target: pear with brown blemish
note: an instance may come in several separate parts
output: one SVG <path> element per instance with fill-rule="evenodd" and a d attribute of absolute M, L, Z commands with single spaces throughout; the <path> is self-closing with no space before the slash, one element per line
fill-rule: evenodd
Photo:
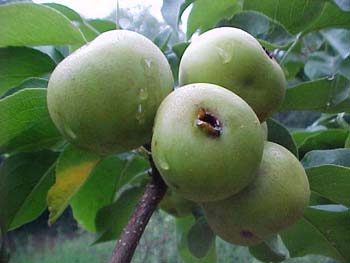
<path fill-rule="evenodd" d="M 262 158 L 263 144 L 263 135 L 259 120 L 248 104 L 233 92 L 213 84 L 198 83 L 185 86 L 177 89 L 165 98 L 158 110 L 156 116 L 152 141 L 152 152 L 155 163 L 166 183 L 180 195 L 195 202 L 220 200 L 228 197 L 242 190 L 253 178 Z"/>
<path fill-rule="evenodd" d="M 255 178 L 251 184 L 239 193 L 227 199 L 215 202 L 210 202 L 202 204 L 209 224 L 214 232 L 226 241 L 239 245 L 251 246 L 259 243 L 292 224 L 302 217 L 303 211 L 309 203 L 310 192 L 308 180 L 304 169 L 298 160 L 293 154 L 283 147 L 277 144 L 270 142 L 265 142 L 264 152 L 260 167 Z"/>

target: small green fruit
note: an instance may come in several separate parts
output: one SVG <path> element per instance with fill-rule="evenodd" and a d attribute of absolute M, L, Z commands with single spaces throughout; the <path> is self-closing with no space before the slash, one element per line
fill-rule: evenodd
<path fill-rule="evenodd" d="M 164 197 L 160 203 L 159 205 L 161 209 L 169 214 L 174 216 L 177 217 L 184 217 L 192 214 L 192 210 L 197 207 L 200 206 L 195 203 L 189 200 L 185 199 L 180 195 L 176 193 L 172 190 L 168 189 Z"/>
<path fill-rule="evenodd" d="M 216 85 L 199 83 L 185 86 L 177 89 L 165 98 L 157 112 L 152 141 L 152 151 L 155 163 L 166 183 L 183 197 L 194 202 L 220 200 L 238 192 L 246 186 L 253 178 L 262 158 L 263 144 L 263 137 L 260 123 L 254 112 L 244 100 L 230 91 Z"/>
<path fill-rule="evenodd" d="M 304 209 L 309 203 L 310 192 L 308 180 L 304 169 L 298 160 L 285 148 L 277 144 L 270 142 L 265 142 L 265 146 L 262 161 L 256 177 L 251 184 L 241 192 L 227 199 L 216 202 L 202 203 L 209 224 L 215 233 L 225 240 L 238 245 L 245 245 L 249 246 L 256 245 L 272 235 L 277 233 L 286 227 L 294 223 L 301 218 Z"/>
<path fill-rule="evenodd" d="M 180 63 L 179 72 L 179 79 L 180 85 L 202 82 L 216 84 L 232 91 L 243 98 L 253 109 L 259 118 L 261 122 L 274 113 L 279 107 L 284 99 L 286 82 L 283 71 L 277 62 L 267 54 L 263 48 L 254 37 L 242 30 L 230 27 L 223 27 L 210 30 L 201 35 L 191 43 L 184 53 Z"/>
<path fill-rule="evenodd" d="M 124 30 L 113 30 L 100 35 L 94 40 L 76 51 L 61 62 L 53 72 L 49 81 L 47 99 L 50 116 L 57 127 L 67 140 L 80 147 L 104 155 L 128 151 L 150 141 L 153 123 L 156 111 L 164 97 L 173 90 L 173 79 L 170 67 L 165 57 L 156 45 L 138 33 Z"/>

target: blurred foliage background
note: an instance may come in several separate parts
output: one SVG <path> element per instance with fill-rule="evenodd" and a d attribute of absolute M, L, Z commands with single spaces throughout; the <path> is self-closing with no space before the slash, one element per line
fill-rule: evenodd
<path fill-rule="evenodd" d="M 51 227 L 47 227 L 48 211 L 44 212 L 38 219 L 10 232 L 8 236 L 8 244 L 11 254 L 11 262 L 15 263 L 92 262 L 106 262 L 110 255 L 115 242 L 112 241 L 90 246 L 94 240 L 94 236 L 82 230 L 73 218 L 71 210 L 67 209 L 57 223 Z M 332 72 L 338 72 L 340 64 L 344 75 L 350 76 L 349 50 L 350 40 L 350 30 L 344 29 L 324 29 L 324 30 L 308 33 L 298 44 L 286 61 L 284 61 L 289 85 L 292 86 L 307 80 L 314 80 L 324 77 L 333 78 Z M 152 0 L 143 5 L 137 5 L 132 8 L 121 8 L 113 10 L 105 19 L 116 22 L 121 28 L 136 31 L 148 37 L 160 46 L 170 62 L 174 61 L 174 65 L 178 63 L 178 58 L 174 54 L 178 50 L 173 47 L 182 48 L 176 43 L 182 43 L 186 41 L 186 26 L 190 25 L 191 31 L 196 21 L 187 21 L 188 11 L 184 16 L 182 25 L 178 27 L 175 19 L 182 1 L 164 0 L 162 11 L 163 18 L 159 19 L 152 14 L 151 10 Z M 133 262 L 182 262 L 177 250 L 174 218 L 158 210 L 153 216 L 149 224 L 138 248 Z M 292 131 L 320 131 L 332 128 L 348 128 L 350 118 L 345 114 L 330 113 L 324 114 L 312 111 L 281 111 L 273 117 Z M 289 36 L 287 32 L 278 25 L 260 15 L 254 16 L 255 22 L 249 23 L 252 13 L 247 12 L 239 16 L 229 17 L 216 22 L 218 26 L 244 24 L 248 31 L 252 31 L 263 41 L 272 39 L 276 46 L 268 46 L 280 61 L 287 50 L 278 49 L 278 45 L 284 45 Z M 231 245 L 221 240 L 217 244 L 218 254 L 218 262 L 245 262 L 249 263 L 260 262 L 250 255 L 247 248 Z M 336 262 L 328 257 L 310 255 L 305 257 L 287 260 L 286 262 L 305 263 L 317 262 L 331 263 Z M 0 4 L 12 2 L 30 2 L 28 1 L 16 1 L 0 0 Z M 213 10 L 196 11 L 205 19 L 205 13 Z M 61 53 L 69 52 L 62 46 Z M 174 66 L 173 70 L 175 75 L 178 69 Z M 283 34 L 284 39 L 277 39 Z M 330 147 L 337 148 L 338 144 Z M 195 37 L 198 32 L 193 32 Z M 44 46 L 39 50 L 45 50 Z"/>

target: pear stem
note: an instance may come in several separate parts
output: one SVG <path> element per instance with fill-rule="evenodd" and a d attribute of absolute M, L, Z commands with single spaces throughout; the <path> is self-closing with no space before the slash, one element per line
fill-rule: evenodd
<path fill-rule="evenodd" d="M 131 262 L 133 256 L 136 248 L 148 222 L 156 208 L 158 204 L 164 196 L 166 192 L 167 187 L 160 175 L 154 163 L 151 155 L 150 154 L 149 159 L 151 167 L 150 176 L 151 176 L 151 180 L 146 186 L 145 190 L 122 233 L 114 249 L 111 257 L 108 263 L 127 263 Z"/>

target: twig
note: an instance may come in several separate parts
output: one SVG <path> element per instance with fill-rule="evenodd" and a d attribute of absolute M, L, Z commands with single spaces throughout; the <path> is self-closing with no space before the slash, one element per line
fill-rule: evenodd
<path fill-rule="evenodd" d="M 167 187 L 160 175 L 154 164 L 152 157 L 150 157 L 151 171 L 151 182 L 147 184 L 146 188 L 132 215 L 129 220 L 120 237 L 114 249 L 109 263 L 127 263 L 131 262 L 134 252 L 143 233 L 148 222 L 156 208 L 158 204 L 163 197 L 167 189 Z"/>

